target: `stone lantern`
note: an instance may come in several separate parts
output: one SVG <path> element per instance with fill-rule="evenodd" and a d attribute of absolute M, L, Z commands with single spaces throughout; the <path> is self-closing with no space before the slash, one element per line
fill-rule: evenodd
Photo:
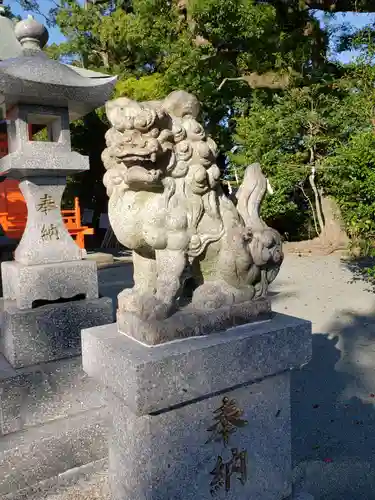
<path fill-rule="evenodd" d="M 0 160 L 0 175 L 19 180 L 21 190 L 26 201 L 28 213 L 27 224 L 22 238 L 15 252 L 15 261 L 2 263 L 2 274 L 4 298 L 4 315 L 0 349 L 13 366 L 21 366 L 59 358 L 78 353 L 80 348 L 79 335 L 83 324 L 104 324 L 112 321 L 112 310 L 109 299 L 99 299 L 96 263 L 82 259 L 84 255 L 71 237 L 62 219 L 60 207 L 67 176 L 90 169 L 88 158 L 71 150 L 69 122 L 84 115 L 105 103 L 112 91 L 117 77 L 100 75 L 96 78 L 86 78 L 60 62 L 49 59 L 42 49 L 48 41 L 48 33 L 45 27 L 30 17 L 15 26 L 15 34 L 22 47 L 22 55 L 0 62 L 0 95 L 6 106 L 9 153 Z M 42 126 L 47 132 L 47 141 L 32 140 L 28 135 L 32 125 Z"/>

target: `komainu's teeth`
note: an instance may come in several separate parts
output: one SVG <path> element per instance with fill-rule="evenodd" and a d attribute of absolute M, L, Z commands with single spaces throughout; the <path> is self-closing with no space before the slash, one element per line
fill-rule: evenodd
<path fill-rule="evenodd" d="M 151 160 L 152 162 L 156 162 L 156 157 L 157 159 L 156 153 L 152 153 L 151 156 Z"/>

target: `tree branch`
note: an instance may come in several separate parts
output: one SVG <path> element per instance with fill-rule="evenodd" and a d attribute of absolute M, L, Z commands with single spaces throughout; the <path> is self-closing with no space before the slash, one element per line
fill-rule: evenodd
<path fill-rule="evenodd" d="M 316 215 L 314 207 L 304 188 L 302 183 L 300 184 L 299 185 L 299 189 L 300 188 L 310 207 L 312 213 L 315 230 L 318 237 L 320 233 L 318 227 Z"/>
<path fill-rule="evenodd" d="M 324 230 L 324 222 L 320 204 L 320 199 L 318 190 L 316 186 L 315 179 L 315 168 L 313 165 L 311 168 L 311 172 L 309 176 L 309 181 L 313 191 L 315 198 L 315 207 L 319 225 L 320 229 L 320 235 Z"/>
<path fill-rule="evenodd" d="M 282 74 L 279 74 L 275 72 L 269 71 L 268 72 L 261 74 L 255 72 L 245 75 L 238 77 L 228 78 L 224 78 L 216 90 L 220 91 L 227 82 L 234 81 L 244 81 L 252 88 L 285 89 L 289 84 L 291 75 L 286 73 Z"/>
<path fill-rule="evenodd" d="M 375 4 L 374 0 L 302 0 L 307 8 L 316 10 L 320 10 L 333 13 L 338 12 L 368 12 L 370 13 L 375 12 Z M 276 6 L 281 0 L 257 0 L 261 3 L 267 3 Z M 282 0 L 286 6 L 290 5 L 291 7 L 295 3 L 294 0 Z"/>
<path fill-rule="evenodd" d="M 21 7 L 22 11 L 31 12 L 40 16 L 45 20 L 47 26 L 51 27 L 54 23 L 54 18 L 53 14 L 60 6 L 58 2 L 54 0 L 49 0 L 55 7 L 51 8 L 48 13 L 44 13 L 41 9 L 38 1 L 34 0 L 13 0 Z"/>

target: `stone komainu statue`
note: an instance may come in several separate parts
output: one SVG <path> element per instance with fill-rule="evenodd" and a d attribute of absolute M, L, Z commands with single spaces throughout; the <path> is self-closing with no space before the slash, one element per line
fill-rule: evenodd
<path fill-rule="evenodd" d="M 200 109 L 196 96 L 177 90 L 161 101 L 136 102 L 123 97 L 106 103 L 106 111 L 111 127 L 106 134 L 107 147 L 102 156 L 106 172 L 103 179 L 109 198 L 109 220 L 119 242 L 133 250 L 134 274 L 134 287 L 119 294 L 119 311 L 131 312 L 146 321 L 163 320 L 176 313 L 186 294 L 186 282 L 192 289 L 191 301 L 187 307 L 192 311 L 212 310 L 265 297 L 269 283 L 276 277 L 283 259 L 280 235 L 265 224 L 258 212 L 268 184 L 258 164 L 249 165 L 236 196 L 236 205 L 223 192 L 220 182 L 220 171 L 216 163 L 217 147 L 197 120 Z"/>

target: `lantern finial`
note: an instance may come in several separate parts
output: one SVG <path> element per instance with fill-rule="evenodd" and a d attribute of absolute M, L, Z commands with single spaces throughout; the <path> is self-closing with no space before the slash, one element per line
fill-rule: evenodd
<path fill-rule="evenodd" d="M 36 51 L 40 51 L 46 44 L 48 40 L 49 36 L 46 27 L 34 19 L 33 16 L 29 15 L 28 18 L 17 23 L 15 27 L 15 34 L 24 49 L 30 49 Z"/>

